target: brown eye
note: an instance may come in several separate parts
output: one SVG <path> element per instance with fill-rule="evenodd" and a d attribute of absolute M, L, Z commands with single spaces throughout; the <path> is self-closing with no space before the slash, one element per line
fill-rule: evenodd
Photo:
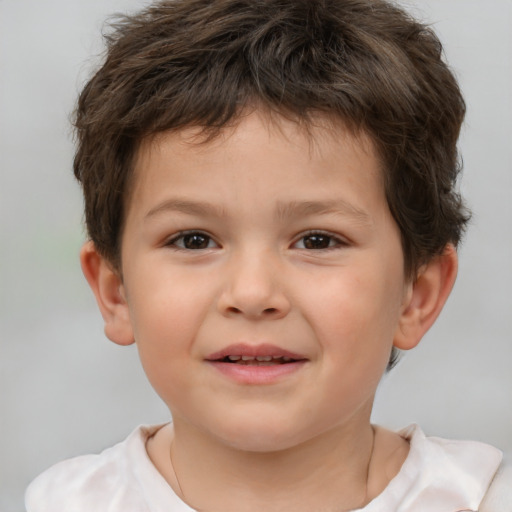
<path fill-rule="evenodd" d="M 309 250 L 328 250 L 348 247 L 350 244 L 346 239 L 331 233 L 324 231 L 311 231 L 302 235 L 293 245 L 294 249 Z"/>
<path fill-rule="evenodd" d="M 314 234 L 303 237 L 303 245 L 305 249 L 325 249 L 331 247 L 333 242 L 333 237 L 327 235 L 321 234 Z"/>
<path fill-rule="evenodd" d="M 209 246 L 210 238 L 204 235 L 197 233 L 199 234 L 192 234 L 183 236 L 183 244 L 185 248 L 190 249 L 205 249 Z"/>
<path fill-rule="evenodd" d="M 180 249 L 191 250 L 200 250 L 212 248 L 217 246 L 210 236 L 200 232 L 188 232 L 190 233 L 185 233 L 178 236 L 169 241 L 167 245 L 173 247 Z"/>

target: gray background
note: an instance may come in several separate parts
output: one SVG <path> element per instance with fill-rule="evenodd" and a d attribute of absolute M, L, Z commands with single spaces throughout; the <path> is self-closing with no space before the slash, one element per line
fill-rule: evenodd
<path fill-rule="evenodd" d="M 106 14 L 139 8 L 144 2 L 133 0 L 0 0 L 0 493 L 0 512 L 23 511 L 22 494 L 27 482 L 53 462 L 78 454 L 97 451 L 125 437 L 137 424 L 164 421 L 169 415 L 144 378 L 134 347 L 121 348 L 104 340 L 101 318 L 79 269 L 78 253 L 83 237 L 80 193 L 71 175 L 72 143 L 68 119 L 76 94 L 98 59 L 91 58 L 101 50 L 100 30 Z M 416 350 L 412 351 L 381 385 L 373 419 L 394 428 L 418 421 L 428 433 L 447 437 L 480 439 L 512 451 L 511 293 L 512 289 L 512 97 L 512 2 L 508 0 L 419 0 L 405 2 L 426 21 L 432 22 L 445 44 L 447 57 L 459 76 L 468 104 L 468 116 L 460 143 L 465 162 L 463 190 L 475 214 L 461 257 L 459 281 L 439 321 Z"/>

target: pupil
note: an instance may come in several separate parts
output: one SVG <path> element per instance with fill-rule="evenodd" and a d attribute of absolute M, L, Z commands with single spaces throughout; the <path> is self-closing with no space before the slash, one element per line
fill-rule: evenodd
<path fill-rule="evenodd" d="M 304 238 L 304 246 L 308 249 L 321 249 L 328 248 L 330 241 L 330 237 L 323 235 L 311 235 Z"/>
<path fill-rule="evenodd" d="M 188 249 L 204 249 L 208 247 L 209 241 L 209 237 L 199 234 L 192 234 L 190 235 L 186 235 L 183 240 L 184 242 L 184 246 Z"/>

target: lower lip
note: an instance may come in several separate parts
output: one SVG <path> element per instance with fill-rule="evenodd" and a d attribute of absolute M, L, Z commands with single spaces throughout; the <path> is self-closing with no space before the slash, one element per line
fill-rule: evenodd
<path fill-rule="evenodd" d="M 246 365 L 216 361 L 207 361 L 214 367 L 224 375 L 229 378 L 239 383 L 246 384 L 271 384 L 276 382 L 299 371 L 307 363 L 306 359 L 293 362 L 266 366 L 264 365 Z"/>

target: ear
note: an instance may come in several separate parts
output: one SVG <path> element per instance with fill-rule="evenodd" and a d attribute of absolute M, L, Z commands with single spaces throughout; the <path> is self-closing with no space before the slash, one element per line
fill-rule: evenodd
<path fill-rule="evenodd" d="M 107 337 L 112 341 L 121 345 L 129 345 L 135 342 L 130 319 L 129 310 L 121 277 L 103 257 L 98 253 L 93 242 L 89 241 L 84 244 L 80 253 L 80 258 L 82 270 L 94 294 L 104 321 L 104 330 Z"/>
<path fill-rule="evenodd" d="M 437 256 L 419 270 L 416 280 L 408 285 L 407 291 L 397 331 L 394 340 L 394 346 L 402 350 L 408 350 L 415 347 L 434 322 L 440 313 L 453 287 L 457 275 L 458 261 L 456 250 L 452 244 L 448 244 L 442 254 Z"/>

